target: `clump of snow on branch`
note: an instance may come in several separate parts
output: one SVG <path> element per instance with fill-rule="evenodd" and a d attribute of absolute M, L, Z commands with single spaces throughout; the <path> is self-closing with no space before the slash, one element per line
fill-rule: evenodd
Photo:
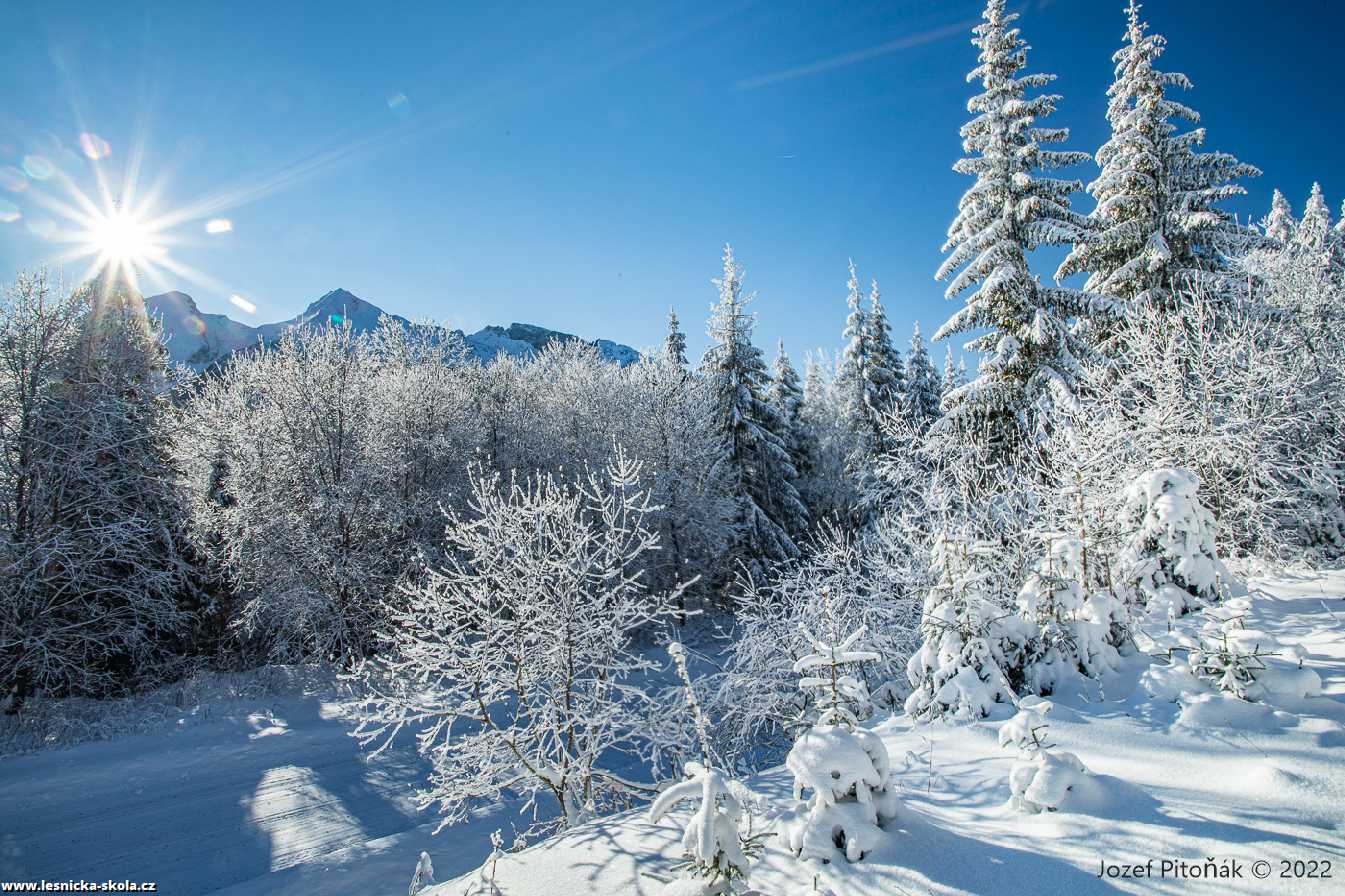
<path fill-rule="evenodd" d="M 427 852 L 422 851 L 407 892 L 409 896 L 416 896 L 424 889 L 434 884 L 434 871 L 431 858 Z"/>

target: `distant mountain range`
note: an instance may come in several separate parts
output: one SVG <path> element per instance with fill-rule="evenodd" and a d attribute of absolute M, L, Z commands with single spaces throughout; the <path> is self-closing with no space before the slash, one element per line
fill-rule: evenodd
<path fill-rule="evenodd" d="M 233 320 L 226 315 L 200 312 L 191 296 L 177 290 L 145 298 L 147 312 L 161 321 L 170 359 L 201 371 L 236 352 L 275 341 L 287 328 L 325 323 L 348 324 L 357 332 L 366 332 L 376 328 L 384 310 L 343 289 L 336 289 L 320 297 L 295 318 L 279 322 L 252 326 Z M 475 356 L 486 363 L 502 352 L 515 357 L 530 357 L 550 343 L 577 340 L 577 336 L 529 324 L 512 323 L 509 327 L 490 326 L 470 335 L 457 331 Z M 641 356 L 634 348 L 600 338 L 591 342 L 605 360 L 623 365 L 635 362 Z M 406 318 L 389 314 L 401 326 L 411 325 Z"/>

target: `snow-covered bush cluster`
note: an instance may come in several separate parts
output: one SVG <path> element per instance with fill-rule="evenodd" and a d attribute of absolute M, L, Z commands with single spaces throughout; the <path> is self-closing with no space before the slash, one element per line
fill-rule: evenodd
<path fill-rule="evenodd" d="M 768 582 L 745 581 L 734 608 L 736 628 L 723 673 L 714 680 L 710 700 L 721 737 L 732 756 L 752 766 L 777 763 L 798 729 L 816 721 L 822 709 L 811 691 L 797 687 L 796 662 L 814 650 L 809 632 L 827 640 L 837 640 L 862 627 L 875 658 L 853 669 L 870 697 L 854 709 L 863 720 L 876 709 L 897 707 L 905 693 L 905 662 L 916 647 L 919 608 L 902 559 L 872 534 L 851 535 L 833 524 L 821 527 L 803 559 L 782 566 Z"/>

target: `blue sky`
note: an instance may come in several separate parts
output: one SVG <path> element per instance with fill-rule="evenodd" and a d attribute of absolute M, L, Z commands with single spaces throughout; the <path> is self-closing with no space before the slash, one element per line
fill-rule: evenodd
<path fill-rule="evenodd" d="M 783 338 L 793 354 L 840 343 L 848 256 L 866 280 L 876 276 L 902 343 L 917 318 L 930 334 L 953 310 L 934 280 L 942 237 L 968 179 L 953 173 L 975 54 L 967 30 L 983 6 L 974 0 L 827 3 L 517 4 L 374 3 L 46 3 L 9 4 L 0 37 L 0 167 L 22 168 L 24 156 L 41 155 L 89 191 L 98 165 L 116 182 L 139 144 L 141 183 L 162 182 L 158 208 L 210 211 L 173 229 L 172 257 L 203 275 L 202 282 L 171 274 L 159 285 L 190 291 L 203 309 L 257 322 L 286 318 L 337 286 L 406 316 L 431 316 L 468 329 L 522 320 L 644 347 L 661 340 L 667 308 L 676 308 L 698 353 L 723 243 L 732 242 L 758 297 L 759 345 Z M 1345 9 L 1327 0 L 1150 0 L 1144 14 L 1170 42 L 1165 67 L 1188 73 L 1196 87 L 1186 98 L 1204 116 L 1210 143 L 1263 169 L 1238 213 L 1263 215 L 1275 185 L 1299 208 L 1317 178 L 1336 214 L 1344 191 L 1341 92 L 1334 80 Z M 1031 70 L 1054 72 L 1063 101 L 1052 123 L 1072 128 L 1071 148 L 1093 151 L 1105 137 L 1105 91 L 1124 24 L 1121 0 L 1019 2 Z M 56 249 L 32 230 L 54 214 L 36 199 L 57 190 L 58 177 L 18 184 L 11 173 L 0 179 L 0 222 L 0 276 L 40 262 Z M 111 153 L 96 164 L 80 155 L 79 133 L 97 133 Z M 228 218 L 233 232 L 206 235 L 205 217 Z M 233 293 L 258 306 L 251 318 L 227 302 Z"/>

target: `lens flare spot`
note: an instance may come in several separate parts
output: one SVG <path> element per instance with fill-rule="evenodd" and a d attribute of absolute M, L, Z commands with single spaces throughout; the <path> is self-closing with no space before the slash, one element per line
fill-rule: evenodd
<path fill-rule="evenodd" d="M 334 313 L 329 316 L 330 323 L 335 326 L 343 326 L 345 323 L 345 317 L 338 313 Z"/>
<path fill-rule="evenodd" d="M 28 180 L 20 170 L 11 166 L 0 167 L 0 187 L 8 191 L 17 193 L 26 190 L 28 186 Z"/>
<path fill-rule="evenodd" d="M 409 116 L 411 112 L 411 108 L 409 100 L 404 93 L 399 92 L 389 97 L 387 101 L 387 105 L 392 112 L 399 117 L 405 118 Z"/>
<path fill-rule="evenodd" d="M 229 299 L 230 303 L 237 307 L 248 314 L 255 314 L 257 309 L 255 304 L 238 295 L 231 295 Z"/>
<path fill-rule="evenodd" d="M 0 200 L 0 222 L 7 223 L 11 223 L 21 218 L 21 212 L 17 205 L 7 200 Z"/>
<path fill-rule="evenodd" d="M 89 132 L 84 132 L 79 135 L 79 144 L 83 153 L 88 159 L 96 161 L 106 158 L 111 154 L 111 149 L 108 143 L 97 135 Z"/>
<path fill-rule="evenodd" d="M 45 157 L 40 155 L 32 154 L 25 156 L 22 162 L 23 171 L 32 179 L 42 181 L 49 179 L 55 172 L 55 165 Z"/>
<path fill-rule="evenodd" d="M 205 228 L 207 233 L 212 234 L 221 234 L 230 232 L 234 229 L 231 220 L 223 218 L 217 218 L 207 221 Z"/>

